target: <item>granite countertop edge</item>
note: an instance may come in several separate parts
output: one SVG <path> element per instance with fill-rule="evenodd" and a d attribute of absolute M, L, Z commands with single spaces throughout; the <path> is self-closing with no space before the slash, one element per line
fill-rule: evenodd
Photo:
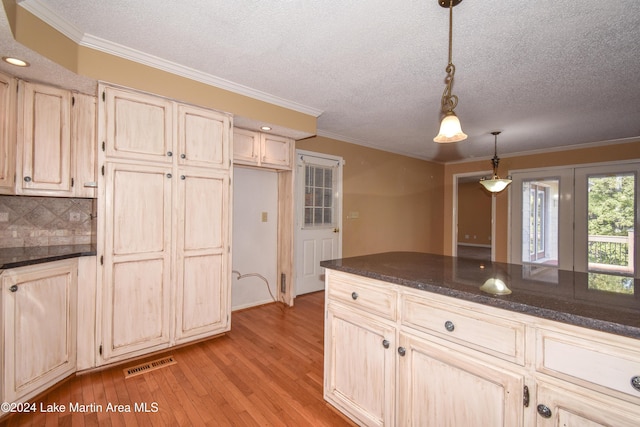
<path fill-rule="evenodd" d="M 4 270 L 21 267 L 62 260 L 65 259 L 97 255 L 96 246 L 92 244 L 82 244 L 78 245 L 62 245 L 16 248 L 0 248 L 0 270 Z"/>
<path fill-rule="evenodd" d="M 636 339 L 640 339 L 640 328 L 635 326 L 625 324 L 614 321 L 599 319 L 579 314 L 545 307 L 531 303 L 526 303 L 515 301 L 511 301 L 500 296 L 451 288 L 443 284 L 431 283 L 425 280 L 412 280 L 357 268 L 337 265 L 331 260 L 321 262 L 321 266 L 333 270 L 340 271 L 412 288 L 460 299 L 467 301 L 554 321 Z M 574 303 L 572 308 L 576 307 Z"/>

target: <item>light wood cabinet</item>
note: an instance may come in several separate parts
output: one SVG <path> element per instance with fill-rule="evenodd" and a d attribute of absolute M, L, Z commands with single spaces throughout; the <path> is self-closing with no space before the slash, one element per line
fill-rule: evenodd
<path fill-rule="evenodd" d="M 83 198 L 96 198 L 97 178 L 97 97 L 78 93 L 73 94 L 71 121 L 71 140 L 73 156 L 72 157 L 73 183 L 73 196 Z"/>
<path fill-rule="evenodd" d="M 509 363 L 500 360 L 495 364 L 491 363 L 492 357 L 480 363 L 474 349 L 425 334 L 419 329 L 404 328 L 406 313 L 413 323 L 422 325 L 424 330 L 437 327 L 428 317 L 416 315 L 421 311 L 416 304 L 425 304 L 417 295 L 409 295 L 409 302 L 400 303 L 408 297 L 401 290 L 387 283 L 331 270 L 326 270 L 327 305 L 325 329 L 325 399 L 362 425 L 465 426 L 471 425 L 522 426 L 524 421 L 522 401 L 526 376 L 517 367 L 511 368 Z M 442 313 L 438 314 L 426 307 L 420 307 L 429 316 L 435 316 L 439 324 Z M 460 316 L 454 320 L 468 319 Z"/>
<path fill-rule="evenodd" d="M 470 426 L 635 426 L 640 418 L 640 343 L 635 339 L 565 324 L 450 297 L 328 269 L 326 275 L 325 362 L 324 395 L 326 400 L 361 425 Z M 381 342 L 390 346 L 392 351 L 387 353 Z M 386 357 L 393 359 L 388 367 Z"/>
<path fill-rule="evenodd" d="M 104 243 L 103 322 L 102 357 L 106 360 L 112 360 L 163 348 L 169 346 L 171 274 L 171 241 L 172 181 L 170 167 L 144 164 L 107 163 L 105 173 L 107 178 L 105 187 L 105 238 Z"/>
<path fill-rule="evenodd" d="M 285 137 L 235 128 L 233 132 L 233 160 L 235 164 L 247 165 L 282 170 L 290 170 L 292 169 L 295 146 L 294 140 Z"/>
<path fill-rule="evenodd" d="M 71 259 L 12 269 L 2 272 L 2 314 L 4 341 L 3 354 L 3 393 L 2 400 L 8 402 L 23 401 L 39 393 L 75 371 L 76 367 L 76 316 L 77 280 L 77 263 L 75 259 Z"/>
<path fill-rule="evenodd" d="M 398 371 L 398 425 L 409 426 L 522 426 L 524 420 L 522 398 L 524 386 L 524 375 L 507 368 L 481 362 L 473 354 L 448 347 L 446 342 L 428 338 L 421 338 L 401 332 L 398 350 L 399 354 Z"/>
<path fill-rule="evenodd" d="M 177 280 L 176 319 L 176 343 L 227 330 L 229 322 L 230 290 L 227 285 L 228 269 L 228 250 L 229 234 L 228 225 L 229 205 L 229 174 L 214 171 L 192 168 L 179 170 L 178 193 L 178 228 L 180 232 L 176 234 L 177 244 L 176 275 Z"/>
<path fill-rule="evenodd" d="M 188 166 L 223 169 L 230 169 L 230 157 L 228 139 L 228 135 L 230 127 L 230 116 L 210 110 L 189 105 L 178 104 L 178 164 L 182 166 Z"/>
<path fill-rule="evenodd" d="M 16 193 L 27 195 L 61 195 L 72 196 L 71 151 L 71 91 L 22 81 L 19 84 L 18 127 L 17 134 L 18 144 L 17 181 Z"/>
<path fill-rule="evenodd" d="M 328 300 L 325 324 L 326 335 L 325 346 L 325 365 L 324 398 L 358 422 L 371 426 L 393 425 L 395 410 L 395 350 L 396 336 L 395 325 L 355 313 L 346 307 Z"/>
<path fill-rule="evenodd" d="M 95 197 L 96 175 L 96 102 L 95 97 L 44 85 L 20 81 L 18 102 L 17 155 L 14 159 L 16 172 L 15 193 L 22 195 L 34 195 L 64 197 Z"/>
<path fill-rule="evenodd" d="M 16 120 L 16 102 L 17 82 L 14 78 L 0 73 L 0 178 L 0 194 L 15 194 L 15 160 L 16 130 L 15 126 Z"/>
<path fill-rule="evenodd" d="M 105 171 L 99 178 L 105 196 L 99 200 L 98 248 L 104 248 L 104 264 L 100 278 L 102 282 L 101 346 L 100 364 L 129 358 L 229 330 L 230 321 L 230 182 L 229 139 L 232 123 L 231 116 L 151 95 L 102 85 L 99 92 L 105 94 L 99 106 L 100 131 L 106 146 L 99 156 Z"/>
<path fill-rule="evenodd" d="M 104 151 L 107 158 L 112 159 L 128 159 L 136 161 L 149 161 L 168 164 L 173 164 L 174 144 L 173 125 L 174 103 L 168 99 L 124 89 L 101 85 L 99 91 L 102 101 L 101 105 L 107 107 L 101 109 L 102 115 L 101 119 L 105 127 L 101 142 L 105 143 Z"/>

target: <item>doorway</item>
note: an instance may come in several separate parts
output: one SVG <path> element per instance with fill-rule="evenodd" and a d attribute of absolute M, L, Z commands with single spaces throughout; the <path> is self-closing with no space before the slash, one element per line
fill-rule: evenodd
<path fill-rule="evenodd" d="M 454 217 L 452 255 L 460 257 L 479 259 L 489 261 L 495 259 L 493 240 L 495 234 L 494 225 L 494 217 L 495 199 L 479 183 L 480 179 L 491 172 L 480 175 L 476 172 L 471 173 L 454 175 L 453 209 Z"/>
<path fill-rule="evenodd" d="M 341 236 L 342 186 L 342 169 L 343 161 L 341 157 L 305 151 L 297 149 L 296 156 L 295 206 L 296 212 L 295 245 L 295 295 L 324 290 L 324 268 L 320 268 L 320 261 L 341 258 L 342 240 Z"/>

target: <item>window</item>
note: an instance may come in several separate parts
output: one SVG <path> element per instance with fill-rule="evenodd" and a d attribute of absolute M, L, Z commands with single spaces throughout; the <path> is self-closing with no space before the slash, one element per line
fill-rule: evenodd
<path fill-rule="evenodd" d="M 305 169 L 305 184 L 304 217 L 305 227 L 326 226 L 333 226 L 335 222 L 334 217 L 334 167 L 330 167 L 306 164 Z"/>
<path fill-rule="evenodd" d="M 593 273 L 588 277 L 592 288 L 617 288 L 616 292 L 623 292 L 633 281 L 628 278 L 639 277 L 638 269 L 639 239 L 636 232 L 640 223 L 638 180 L 640 173 L 640 163 L 630 163 L 560 169 L 513 172 L 511 222 L 512 226 L 510 262 L 519 264 L 556 266 L 562 269 Z M 605 275 L 617 275 L 621 279 L 605 279 Z"/>

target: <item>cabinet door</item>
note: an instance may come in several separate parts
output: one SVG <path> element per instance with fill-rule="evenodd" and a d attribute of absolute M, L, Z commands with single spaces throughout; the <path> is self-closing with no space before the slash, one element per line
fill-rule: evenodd
<path fill-rule="evenodd" d="M 0 74 L 0 194 L 15 194 L 15 166 L 16 162 L 15 149 L 15 125 L 16 117 L 16 80 L 8 76 Z"/>
<path fill-rule="evenodd" d="M 536 404 L 537 408 L 536 426 L 541 427 L 561 426 L 566 427 L 588 427 L 605 426 L 628 427 L 637 426 L 640 418 L 640 409 L 638 405 L 625 402 L 617 399 L 613 399 L 601 394 L 567 384 L 568 388 L 543 383 L 538 383 Z"/>
<path fill-rule="evenodd" d="M 4 271 L 2 283 L 2 303 L 5 341 L 4 348 L 4 400 L 10 402 L 33 396 L 76 370 L 76 325 L 77 265 L 76 260 L 65 260 L 28 267 L 23 267 Z"/>
<path fill-rule="evenodd" d="M 72 114 L 71 118 L 72 124 L 71 134 L 72 146 L 74 153 L 75 162 L 74 189 L 73 193 L 75 197 L 85 197 L 92 198 L 96 197 L 97 177 L 97 157 L 96 116 L 97 112 L 96 107 L 96 97 L 77 93 L 73 95 L 74 100 L 72 108 Z"/>
<path fill-rule="evenodd" d="M 258 166 L 260 159 L 259 155 L 260 151 L 260 133 L 236 128 L 233 132 L 233 157 L 234 163 L 239 164 L 251 165 Z"/>
<path fill-rule="evenodd" d="M 179 172 L 178 191 L 179 220 L 176 233 L 177 251 L 176 269 L 177 283 L 176 341 L 184 341 L 229 330 L 230 305 L 228 256 L 229 226 L 228 212 L 229 208 L 229 180 L 227 172 L 211 172 L 201 169 L 184 169 Z"/>
<path fill-rule="evenodd" d="M 148 161 L 166 163 L 172 163 L 173 149 L 173 103 L 169 100 L 156 96 L 106 86 L 101 88 L 102 100 L 100 119 L 105 125 L 105 153 L 107 158 L 114 159 L 130 159 L 138 161 Z"/>
<path fill-rule="evenodd" d="M 227 115 L 210 110 L 186 105 L 178 105 L 178 149 L 179 153 L 178 164 L 183 165 L 218 168 L 229 169 L 229 145 L 230 119 Z"/>
<path fill-rule="evenodd" d="M 172 184 L 171 169 L 167 167 L 146 165 L 107 163 L 105 179 L 105 216 L 103 300 L 103 360 L 129 357 L 147 352 L 151 349 L 163 348 L 169 344 L 170 271 L 171 205 Z"/>
<path fill-rule="evenodd" d="M 425 340 L 412 337 L 401 333 L 399 346 L 403 349 L 398 361 L 399 391 L 398 395 L 399 411 L 399 425 L 428 427 L 449 426 L 453 427 L 480 426 L 497 426 L 514 427 L 523 425 L 523 400 L 524 376 L 499 367 L 486 364 L 471 356 Z"/>
<path fill-rule="evenodd" d="M 395 327 L 352 313 L 350 309 L 330 304 L 328 308 L 325 329 L 325 365 L 324 398 L 361 425 L 373 426 L 394 425 L 395 388 L 394 384 L 395 374 L 394 370 L 395 354 Z"/>
<path fill-rule="evenodd" d="M 291 169 L 292 167 L 293 148 L 294 148 L 293 140 L 283 137 L 265 134 L 261 134 L 261 166 L 271 166 L 277 169 Z"/>
<path fill-rule="evenodd" d="M 70 196 L 72 192 L 71 171 L 71 140 L 70 131 L 71 94 L 69 91 L 42 85 L 20 82 L 21 89 L 18 126 L 18 148 L 20 160 L 17 164 L 17 193 L 28 195 L 65 195 Z"/>

